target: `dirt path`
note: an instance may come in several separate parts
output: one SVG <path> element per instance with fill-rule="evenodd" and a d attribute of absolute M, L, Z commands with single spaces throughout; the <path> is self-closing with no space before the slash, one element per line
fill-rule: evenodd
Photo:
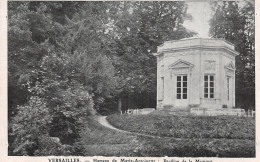
<path fill-rule="evenodd" d="M 97 121 L 102 125 L 105 127 L 121 132 L 133 135 L 137 135 L 142 136 L 155 138 L 158 137 L 156 138 L 160 138 L 162 137 L 149 135 L 133 132 L 131 132 L 119 129 L 115 127 L 108 122 L 106 118 L 108 116 L 97 116 Z"/>
<path fill-rule="evenodd" d="M 121 130 L 117 128 L 116 128 L 109 123 L 106 118 L 108 116 L 98 116 L 97 121 L 102 125 L 108 128 L 122 132 L 127 133 L 132 133 L 130 132 L 126 132 L 128 131 Z"/>

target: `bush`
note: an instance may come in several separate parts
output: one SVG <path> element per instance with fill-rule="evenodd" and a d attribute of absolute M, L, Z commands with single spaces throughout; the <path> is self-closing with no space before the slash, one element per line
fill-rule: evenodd
<path fill-rule="evenodd" d="M 79 137 L 79 133 L 77 129 L 77 124 L 81 124 L 73 118 L 64 116 L 61 112 L 60 114 L 56 114 L 53 118 L 53 120 L 50 127 L 50 133 L 49 131 L 50 136 L 54 137 L 58 137 L 61 141 L 61 143 L 66 144 L 73 145 L 73 144 L 77 139 Z"/>
<path fill-rule="evenodd" d="M 58 88 L 60 89 L 57 97 L 53 97 L 50 101 L 50 107 L 52 108 L 53 120 L 53 121 L 50 128 L 50 134 L 51 136 L 60 138 L 62 143 L 65 144 L 73 145 L 73 144 L 79 137 L 79 127 L 82 123 L 83 118 L 86 116 L 93 115 L 95 114 L 95 110 L 93 108 L 94 104 L 92 98 L 92 97 L 84 88 L 84 87 L 79 84 L 73 83 L 74 84 L 72 88 L 68 88 L 64 90 L 59 87 Z"/>
<path fill-rule="evenodd" d="M 95 114 L 93 107 L 93 103 L 92 96 L 85 90 L 83 86 L 75 82 L 71 82 L 71 85 L 67 84 L 64 82 L 59 82 L 52 80 L 45 79 L 42 83 L 38 83 L 32 88 L 29 90 L 36 95 L 32 97 L 27 104 L 18 107 L 18 114 L 14 117 L 12 127 L 9 132 L 12 134 L 8 135 L 14 139 L 10 145 L 13 149 L 10 154 L 19 155 L 49 155 L 54 155 L 58 154 L 63 155 L 64 151 L 57 152 L 50 148 L 44 144 L 48 143 L 47 137 L 59 137 L 61 144 L 66 144 L 73 145 L 79 136 L 79 127 L 82 123 L 83 118 L 86 116 Z M 47 141 L 46 143 L 39 141 Z M 42 150 L 37 152 L 36 150 Z"/>
<path fill-rule="evenodd" d="M 36 151 L 35 149 L 34 155 L 37 156 L 51 156 L 49 155 L 56 156 L 62 156 L 60 155 L 67 156 L 72 155 L 74 151 L 74 147 L 69 145 L 62 145 L 62 144 L 59 139 L 59 138 L 56 137 L 40 136 L 38 142 L 38 147 Z"/>
<path fill-rule="evenodd" d="M 12 127 L 12 135 L 15 137 L 14 144 L 16 147 L 13 152 L 17 155 L 33 155 L 35 150 L 36 148 L 37 150 L 39 137 L 45 134 L 46 135 L 48 134 L 51 121 L 51 117 L 44 101 L 38 97 L 33 96 L 25 106 L 18 106 L 18 113 L 14 118 L 13 124 Z"/>

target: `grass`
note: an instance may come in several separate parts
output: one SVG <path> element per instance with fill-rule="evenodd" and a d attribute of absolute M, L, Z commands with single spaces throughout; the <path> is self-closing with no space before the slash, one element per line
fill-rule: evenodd
<path fill-rule="evenodd" d="M 165 156 L 174 157 L 255 157 L 255 145 L 253 140 L 249 140 L 227 139 L 193 139 L 195 138 L 187 139 L 178 139 L 170 138 L 164 139 L 166 138 L 144 138 L 142 145 L 138 151 L 138 156 L 144 156 L 161 157 Z"/>
<path fill-rule="evenodd" d="M 81 131 L 81 137 L 77 145 L 78 150 L 82 151 L 77 155 L 88 156 L 124 156 L 128 157 L 130 156 L 139 157 L 162 157 L 166 156 L 173 157 L 255 157 L 255 144 L 254 140 L 248 139 L 229 139 L 223 138 L 219 139 L 203 138 L 168 138 L 154 137 L 140 136 L 132 134 L 128 134 L 116 131 L 102 126 L 94 119 L 96 117 L 88 117 Z M 117 120 L 121 119 L 125 119 L 124 123 L 128 123 L 130 125 L 134 124 L 140 120 L 130 120 L 130 118 L 138 119 L 134 116 L 120 116 L 113 115 L 108 117 L 111 119 L 113 116 Z M 147 117 L 150 118 L 148 114 L 147 116 L 139 116 L 142 120 L 146 120 Z M 144 133 L 148 133 L 141 130 L 142 129 L 137 129 L 136 132 Z M 145 127 L 141 124 L 139 123 L 140 128 Z M 159 118 L 155 117 L 155 121 L 159 120 Z M 148 129 L 152 130 L 152 127 Z"/>
<path fill-rule="evenodd" d="M 252 140 L 255 139 L 255 123 L 253 118 L 238 117 L 224 116 L 187 116 L 176 116 L 144 115 L 112 115 L 107 118 L 109 122 L 117 128 L 129 131 L 159 136 L 165 137 L 186 138 L 215 138 L 238 139 L 248 139 Z"/>
<path fill-rule="evenodd" d="M 77 150 L 81 150 L 81 153 L 78 153 L 78 155 L 87 156 L 95 156 L 99 155 L 106 156 L 135 156 L 135 150 L 138 146 L 137 136 L 133 136 L 104 127 L 97 122 L 94 118 L 95 118 L 95 116 L 93 117 L 88 117 L 85 122 L 84 126 L 81 131 L 81 138 L 76 144 L 79 149 Z"/>

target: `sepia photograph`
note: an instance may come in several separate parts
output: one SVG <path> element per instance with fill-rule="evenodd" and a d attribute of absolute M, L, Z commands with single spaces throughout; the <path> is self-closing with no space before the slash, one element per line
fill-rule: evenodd
<path fill-rule="evenodd" d="M 177 157 L 256 158 L 256 128 L 255 47 L 255 0 L 225 1 L 205 1 L 7 1 L 7 32 L 8 116 L 8 157 L 20 156 L 41 157 L 51 156 L 90 157 L 96 156 L 109 157 Z M 152 160 L 132 161 L 122 158 L 119 162 L 156 162 Z M 49 162 L 59 162 L 57 159 L 45 159 Z M 92 162 L 109 162 L 96 159 Z M 192 162 L 207 162 L 198 160 Z M 176 162 L 171 160 L 163 162 Z"/>

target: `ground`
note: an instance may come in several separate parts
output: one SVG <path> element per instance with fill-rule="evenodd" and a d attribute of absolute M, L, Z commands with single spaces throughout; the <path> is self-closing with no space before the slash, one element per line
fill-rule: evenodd
<path fill-rule="evenodd" d="M 81 139 L 78 143 L 78 148 L 83 151 L 81 155 L 88 156 L 147 156 L 158 157 L 167 156 L 171 157 L 175 156 L 180 157 L 255 157 L 254 118 L 235 118 L 234 122 L 230 123 L 230 118 L 222 117 L 218 118 L 212 117 L 200 118 L 188 117 L 182 118 L 175 116 L 162 116 L 140 115 L 136 116 L 112 115 L 107 118 L 113 126 L 108 123 L 105 117 L 96 116 L 89 118 L 86 122 L 85 126 L 82 130 Z M 247 129 L 233 129 L 236 130 L 241 130 L 241 133 L 237 132 L 233 134 L 229 132 L 231 127 L 237 126 L 235 125 L 240 125 L 243 127 L 247 127 Z M 188 129 L 194 127 L 194 124 L 198 124 L 199 121 L 200 126 L 205 126 L 191 135 L 189 135 L 189 131 L 195 131 Z M 210 131 L 212 126 L 216 125 L 218 124 L 220 128 L 213 132 L 206 134 L 207 130 Z M 179 126 L 184 124 L 187 129 L 182 129 Z M 164 132 L 161 131 L 163 127 L 169 127 L 172 129 L 164 129 Z M 171 127 L 173 122 L 175 122 L 176 127 Z"/>

